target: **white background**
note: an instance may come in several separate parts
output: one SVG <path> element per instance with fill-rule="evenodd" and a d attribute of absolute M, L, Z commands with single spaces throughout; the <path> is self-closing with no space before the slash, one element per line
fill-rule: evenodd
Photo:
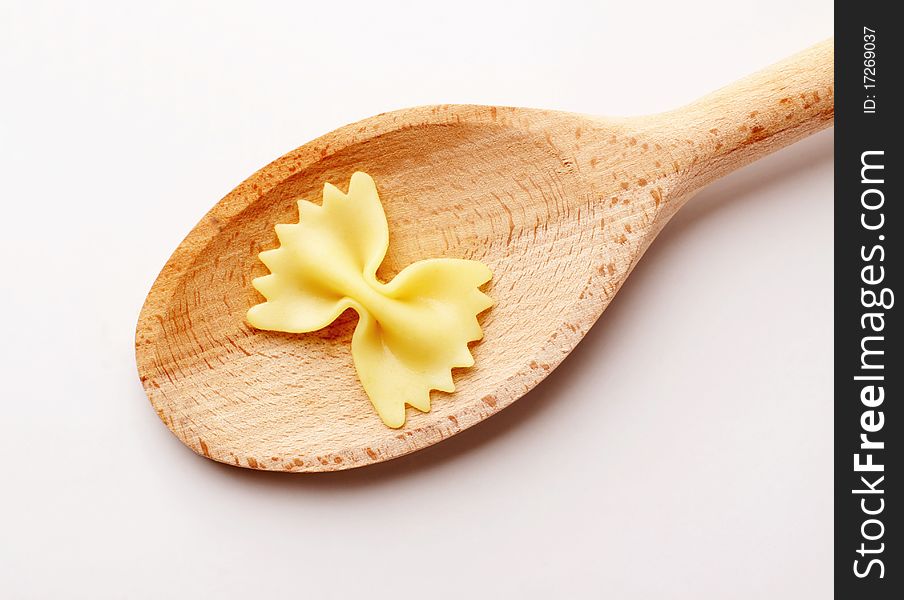
<path fill-rule="evenodd" d="M 362 3 L 356 10 L 331 2 L 253 3 L 0 2 L 0 8 L 0 197 L 2 432 L 0 438 L 0 595 L 6 598 L 540 598 L 559 597 L 656 598 L 828 598 L 832 592 L 833 132 L 824 132 L 720 181 L 694 199 L 662 234 L 603 317 L 569 359 L 539 388 L 491 420 L 433 448 L 384 465 L 324 476 L 266 474 L 217 465 L 191 454 L 160 422 L 143 395 L 134 366 L 132 333 L 143 298 L 172 249 L 212 205 L 257 168 L 319 134 L 375 113 L 418 104 L 452 102 L 529 106 L 617 116 L 670 109 L 831 35 L 833 6 L 825 0 L 503 3 Z"/>

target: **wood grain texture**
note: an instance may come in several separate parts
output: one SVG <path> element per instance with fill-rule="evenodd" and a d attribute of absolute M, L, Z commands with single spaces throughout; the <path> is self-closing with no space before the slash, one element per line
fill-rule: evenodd
<path fill-rule="evenodd" d="M 216 205 L 188 235 L 164 267 L 147 298 L 136 330 L 136 357 L 141 380 L 161 420 L 191 449 L 208 458 L 242 467 L 297 472 L 347 469 L 398 457 L 444 439 L 498 412 L 529 391 L 566 357 L 601 314 L 654 238 L 675 212 L 701 187 L 725 174 L 833 123 L 833 42 L 828 41 L 679 110 L 643 118 L 611 119 L 541 110 L 463 105 L 427 106 L 383 114 L 338 129 L 283 156 L 250 177 Z M 376 181 L 390 227 L 390 249 L 379 275 L 385 282 L 410 263 L 430 256 L 483 260 L 495 274 L 486 290 L 498 303 L 481 317 L 485 340 L 472 345 L 476 366 L 454 371 L 456 393 L 432 392 L 433 411 L 424 414 L 409 408 L 406 427 L 394 431 L 381 423 L 357 380 L 348 347 L 356 318 L 351 310 L 321 332 L 299 335 L 252 330 L 244 320 L 247 309 L 261 300 L 249 281 L 267 273 L 256 253 L 277 246 L 273 224 L 297 221 L 296 199 L 319 201 L 324 181 L 344 187 L 355 170 L 367 171 Z"/>

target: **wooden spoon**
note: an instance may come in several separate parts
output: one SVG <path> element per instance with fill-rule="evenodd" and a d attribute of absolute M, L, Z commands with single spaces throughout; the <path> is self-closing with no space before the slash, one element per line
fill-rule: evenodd
<path fill-rule="evenodd" d="M 648 117 L 611 119 L 544 110 L 464 105 L 426 106 L 382 114 L 339 129 L 290 152 L 251 176 L 221 201 L 194 228 L 167 262 L 146 299 L 136 330 L 137 363 L 141 381 L 160 418 L 190 449 L 211 459 L 243 467 L 296 472 L 341 470 L 387 460 L 432 445 L 489 417 L 528 392 L 570 353 L 609 303 L 658 232 L 693 194 L 714 179 L 833 124 L 833 41 L 829 40 L 678 110 Z M 487 291 L 497 304 L 480 318 L 486 338 L 472 347 L 476 366 L 454 371 L 455 394 L 434 393 L 431 413 L 408 410 L 408 424 L 397 430 L 386 427 L 376 415 L 354 372 L 349 343 L 356 317 L 349 311 L 324 331 L 301 335 L 256 331 L 245 324 L 246 309 L 262 300 L 250 285 L 251 278 L 267 273 L 256 254 L 277 245 L 273 225 L 297 221 L 297 199 L 319 201 L 325 181 L 344 187 L 355 170 L 367 171 L 376 180 L 390 227 L 390 250 L 379 275 L 385 282 L 410 263 L 430 256 L 481 259 L 495 273 Z"/>

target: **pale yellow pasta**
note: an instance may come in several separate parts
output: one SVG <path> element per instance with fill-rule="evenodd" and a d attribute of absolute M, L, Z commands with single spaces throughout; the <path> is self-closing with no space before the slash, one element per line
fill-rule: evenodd
<path fill-rule="evenodd" d="M 327 326 L 349 307 L 360 315 L 352 340 L 351 349 L 357 374 L 376 411 L 385 424 L 396 429 L 404 424 L 406 404 L 425 412 L 430 410 L 430 390 L 455 391 L 450 368 L 472 366 L 474 362 L 467 343 L 483 338 L 476 316 L 494 302 L 477 288 L 493 277 L 488 267 L 477 261 L 446 258 L 428 259 L 411 264 L 386 284 L 375 277 L 388 248 L 389 234 L 386 219 L 373 179 L 363 172 L 352 174 L 347 195 L 329 183 L 324 186 L 322 206 L 299 200 L 299 223 L 274 226 L 281 246 L 258 255 L 272 273 L 252 280 L 254 287 L 267 299 L 247 312 L 248 322 L 257 329 L 299 333 L 311 332 Z"/>

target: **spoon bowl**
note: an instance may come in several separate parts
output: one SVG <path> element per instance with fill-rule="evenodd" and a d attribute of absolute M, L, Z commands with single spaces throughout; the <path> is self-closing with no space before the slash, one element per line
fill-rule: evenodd
<path fill-rule="evenodd" d="M 394 458 L 442 440 L 498 412 L 529 391 L 566 357 L 599 317 L 662 227 L 696 191 L 720 176 L 825 127 L 834 120 L 831 40 L 677 111 L 646 117 L 610 119 L 552 111 L 465 105 L 426 106 L 379 115 L 339 129 L 286 154 L 247 179 L 220 202 L 195 227 L 167 262 L 146 300 L 136 330 L 136 354 L 140 378 L 160 418 L 190 449 L 209 458 L 242 467 L 297 472 L 347 469 Z M 390 250 L 377 276 L 386 282 L 412 262 L 431 256 L 482 260 L 495 274 L 485 290 L 497 304 L 479 317 L 485 338 L 471 347 L 476 366 L 454 370 L 456 393 L 432 392 L 429 414 L 409 408 L 405 427 L 391 430 L 378 419 L 355 374 L 349 345 L 356 318 L 351 310 L 323 331 L 300 335 L 254 330 L 244 321 L 247 308 L 261 301 L 250 280 L 267 273 L 256 254 L 279 245 L 272 226 L 297 221 L 297 199 L 318 201 L 325 181 L 345 188 L 351 174 L 360 169 L 375 179 L 390 229 Z"/>

